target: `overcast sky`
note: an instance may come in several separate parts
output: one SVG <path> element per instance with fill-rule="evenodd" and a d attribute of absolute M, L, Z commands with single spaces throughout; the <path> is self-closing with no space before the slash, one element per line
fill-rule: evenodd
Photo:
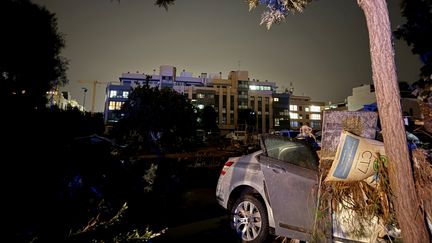
<path fill-rule="evenodd" d="M 57 16 L 60 31 L 65 35 L 66 47 L 62 53 L 70 62 L 68 73 L 69 84 L 61 89 L 71 92 L 72 97 L 82 103 L 84 95 L 83 87 L 89 88 L 86 99 L 86 109 L 91 110 L 91 83 L 79 83 L 78 80 L 89 81 L 97 80 L 104 82 L 117 81 L 122 72 L 129 72 L 151 73 L 161 65 L 174 65 L 179 72 L 184 69 L 196 76 L 202 73 L 221 73 L 225 79 L 230 70 L 247 70 L 251 79 L 267 80 L 276 82 L 281 91 L 293 84 L 295 95 L 306 95 L 317 101 L 334 102 L 342 101 L 351 94 L 352 88 L 364 84 L 372 83 L 370 63 L 369 45 L 366 24 L 363 14 L 356 0 L 320 0 L 312 2 L 302 14 L 288 16 L 286 23 L 275 25 L 269 30 L 259 25 L 262 8 L 249 12 L 246 0 L 179 0 L 167 11 L 154 5 L 154 0 L 123 0 L 119 3 L 115 0 L 32 0 L 43 5 Z M 417 56 L 412 55 L 404 41 L 395 40 L 396 62 L 399 80 L 411 82 L 418 80 L 419 69 L 421 65 Z M 399 0 L 388 1 L 391 21 L 393 29 L 404 21 L 400 15 Z M 102 112 L 106 85 L 97 85 L 96 110 Z"/>

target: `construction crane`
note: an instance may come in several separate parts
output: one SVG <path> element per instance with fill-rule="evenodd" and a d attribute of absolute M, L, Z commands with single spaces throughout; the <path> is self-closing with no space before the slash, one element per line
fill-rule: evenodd
<path fill-rule="evenodd" d="M 80 83 L 92 83 L 92 100 L 91 109 L 91 113 L 94 113 L 95 107 L 96 92 L 97 84 L 101 84 L 110 83 L 110 82 L 99 81 L 95 80 L 91 81 L 81 80 L 77 81 Z"/>

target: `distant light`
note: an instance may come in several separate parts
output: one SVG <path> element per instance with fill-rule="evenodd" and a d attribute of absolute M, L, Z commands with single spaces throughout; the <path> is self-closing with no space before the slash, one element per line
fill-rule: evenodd
<path fill-rule="evenodd" d="M 202 104 L 200 104 L 196 106 L 200 109 L 204 109 L 204 105 Z"/>

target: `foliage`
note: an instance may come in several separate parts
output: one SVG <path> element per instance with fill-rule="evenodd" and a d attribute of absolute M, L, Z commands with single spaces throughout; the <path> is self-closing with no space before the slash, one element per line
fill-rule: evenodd
<path fill-rule="evenodd" d="M 59 237 L 71 222 L 66 215 L 71 215 L 71 207 L 66 206 L 64 199 L 76 192 L 69 190 L 69 182 L 72 182 L 78 167 L 74 160 L 72 155 L 78 155 L 77 151 L 72 151 L 72 145 L 75 137 L 86 136 L 104 131 L 102 116 L 92 116 L 88 113 L 83 113 L 78 110 L 62 110 L 54 108 L 51 109 L 41 109 L 28 112 L 17 111 L 4 117 L 3 122 L 4 130 L 3 139 L 8 142 L 3 145 L 2 161 L 4 161 L 2 169 L 8 172 L 9 178 L 4 183 L 3 198 L 5 198 L 5 207 L 9 209 L 4 213 L 4 218 L 8 223 L 8 232 L 18 242 L 24 242 L 36 234 L 41 239 L 49 235 L 54 238 Z M 102 161 L 105 157 L 100 154 L 97 158 Z M 70 205 L 83 205 L 71 203 Z"/>
<path fill-rule="evenodd" d="M 265 24 L 269 30 L 273 23 L 278 23 L 284 20 L 286 15 L 288 15 L 289 12 L 296 13 L 302 12 L 306 5 L 312 1 L 310 0 L 248 0 L 249 4 L 249 11 L 255 8 L 259 5 L 263 5 L 267 7 L 267 10 L 262 13 L 260 25 Z"/>
<path fill-rule="evenodd" d="M 250 11 L 260 5 L 266 6 L 267 10 L 262 13 L 261 20 L 261 25 L 265 24 L 269 30 L 273 23 L 278 23 L 285 20 L 285 16 L 289 14 L 289 12 L 294 13 L 298 13 L 303 11 L 306 5 L 310 3 L 313 0 L 246 0 L 249 4 L 249 9 Z M 174 4 L 175 0 L 157 0 L 156 3 L 157 5 L 162 6 L 167 10 L 168 6 Z"/>
<path fill-rule="evenodd" d="M 65 45 L 63 35 L 58 32 L 56 16 L 44 8 L 32 3 L 28 0 L 4 0 L 0 2 L 0 27 L 3 36 L 0 40 L 0 89 L 2 100 L 8 102 L 10 108 L 29 109 L 40 109 L 44 107 L 46 103 L 46 92 L 58 85 L 66 83 L 65 71 L 67 66 L 67 61 L 59 55 Z"/>
<path fill-rule="evenodd" d="M 346 225 L 352 227 L 346 229 L 346 234 L 361 237 L 368 233 L 368 227 L 375 218 L 379 224 L 391 228 L 398 228 L 398 223 L 396 218 L 395 209 L 392 200 L 394 200 L 394 194 L 391 189 L 389 180 L 388 162 L 386 156 L 378 156 L 373 164 L 375 173 L 373 177 L 361 181 L 345 182 L 331 182 L 322 180 L 322 186 L 320 199 L 322 202 L 318 207 L 318 214 L 322 216 L 317 218 L 322 226 L 325 224 L 328 216 L 322 217 L 329 211 L 328 204 L 323 202 L 331 202 L 333 212 L 343 211 L 345 215 L 339 219 Z M 320 174 L 327 175 L 329 171 L 332 161 L 325 159 L 321 159 L 320 164 Z M 314 233 L 319 239 L 319 235 L 326 235 L 322 232 L 327 228 L 317 228 Z"/>
<path fill-rule="evenodd" d="M 155 4 L 159 6 L 159 7 L 163 6 L 167 11 L 169 5 L 173 5 L 175 1 L 176 0 L 156 0 Z"/>
<path fill-rule="evenodd" d="M 81 229 L 71 234 L 70 235 L 67 240 L 70 241 L 103 242 L 147 242 L 152 239 L 165 233 L 166 229 L 156 233 L 150 230 L 148 226 L 143 230 L 136 228 L 128 230 L 122 230 L 117 228 L 124 222 L 125 214 L 128 208 L 128 204 L 124 203 L 121 207 L 112 217 L 105 219 L 102 218 L 103 212 L 99 212 L 95 217 L 91 218 L 89 222 Z M 103 203 L 103 200 L 100 202 Z"/>
<path fill-rule="evenodd" d="M 202 129 L 207 132 L 212 131 L 214 132 L 219 130 L 216 121 L 217 117 L 217 113 L 216 112 L 212 106 L 205 106 L 202 110 L 198 109 L 197 113 L 198 117 L 198 127 Z"/>
<path fill-rule="evenodd" d="M 171 89 L 162 89 L 138 86 L 132 92 L 122 109 L 124 116 L 114 128 L 114 135 L 121 141 L 135 146 L 139 149 L 147 149 L 151 147 L 159 152 L 161 148 L 165 151 L 176 151 L 184 149 L 193 144 L 196 127 L 196 116 L 193 107 L 184 96 Z"/>
<path fill-rule="evenodd" d="M 243 124 L 247 125 L 248 131 L 249 132 L 251 132 L 255 129 L 253 129 L 256 125 L 257 119 L 256 112 L 252 109 L 240 109 L 238 113 L 238 124 Z"/>
<path fill-rule="evenodd" d="M 406 41 L 408 45 L 412 47 L 411 53 L 419 55 L 423 65 L 421 69 L 421 77 L 428 79 L 432 74 L 432 0 L 404 0 L 401 5 L 402 9 L 402 16 L 406 18 L 406 23 L 398 27 L 394 33 L 398 39 L 402 39 Z"/>

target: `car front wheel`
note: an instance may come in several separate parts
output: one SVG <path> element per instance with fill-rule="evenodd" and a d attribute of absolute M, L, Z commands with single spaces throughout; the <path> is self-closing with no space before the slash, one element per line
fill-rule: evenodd
<path fill-rule="evenodd" d="M 268 221 L 267 212 L 262 202 L 253 196 L 248 194 L 243 194 L 234 204 L 231 210 L 231 225 L 239 237 L 241 237 L 242 242 L 254 243 L 263 242 L 267 239 L 269 228 Z"/>

